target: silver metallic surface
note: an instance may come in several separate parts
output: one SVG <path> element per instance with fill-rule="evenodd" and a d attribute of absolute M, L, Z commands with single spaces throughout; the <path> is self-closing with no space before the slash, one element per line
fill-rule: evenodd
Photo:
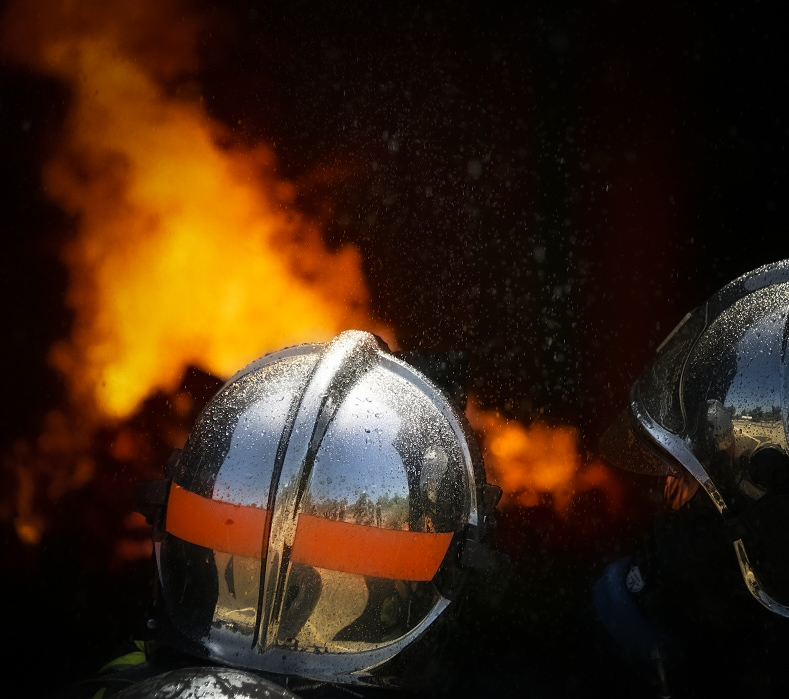
<path fill-rule="evenodd" d="M 289 568 L 289 553 L 294 543 L 301 503 L 306 493 L 317 453 L 329 424 L 357 380 L 373 367 L 377 359 L 378 345 L 373 337 L 364 333 L 350 332 L 344 334 L 330 345 L 320 359 L 303 394 L 287 445 L 281 470 L 278 477 L 276 504 L 273 509 L 265 572 L 262 628 L 261 645 L 263 650 L 268 650 L 276 644 L 282 612 L 282 607 Z"/>
<path fill-rule="evenodd" d="M 704 467 L 698 460 L 685 440 L 663 428 L 654 421 L 642 407 L 639 400 L 634 400 L 631 405 L 634 417 L 654 440 L 659 445 L 672 457 L 684 466 L 689 473 L 701 484 L 710 497 L 713 503 L 721 514 L 726 514 L 727 508 L 725 501 Z"/>
<path fill-rule="evenodd" d="M 451 537 L 480 522 L 478 499 L 481 460 L 465 418 L 431 381 L 392 354 L 372 335 L 351 330 L 326 345 L 304 345 L 266 356 L 235 375 L 205 407 L 185 447 L 173 483 L 200 497 L 269 514 L 262 559 L 183 543 L 171 535 L 156 549 L 165 597 L 177 631 L 210 658 L 235 666 L 339 682 L 359 682 L 419 638 L 450 604 L 432 581 L 385 578 L 322 568 L 291 560 L 302 516 L 366 528 Z"/>
<path fill-rule="evenodd" d="M 282 687 L 252 673 L 227 668 L 193 667 L 166 672 L 135 684 L 113 695 L 119 699 L 300 699 L 297 695 Z"/>
<path fill-rule="evenodd" d="M 735 520 L 769 493 L 769 484 L 760 482 L 758 470 L 752 466 L 755 456 L 764 448 L 789 460 L 789 378 L 787 350 L 789 319 L 789 260 L 761 268 L 732 282 L 710 298 L 708 302 L 684 318 L 659 348 L 655 360 L 633 387 L 629 419 L 620 419 L 603 440 L 609 459 L 627 469 L 639 471 L 637 460 L 643 458 L 643 473 L 661 474 L 657 461 L 664 459 L 666 475 L 674 470 L 674 462 L 685 468 L 704 488 L 724 520 Z M 741 538 L 733 544 L 745 585 L 759 603 L 785 617 L 789 608 L 767 593 L 745 552 L 746 542 Z M 781 590 L 782 595 L 789 599 L 789 590 Z"/>
<path fill-rule="evenodd" d="M 743 541 L 740 539 L 734 542 L 734 546 L 735 552 L 743 578 L 749 591 L 758 602 L 771 611 L 784 617 L 789 617 L 789 606 L 781 604 L 768 594 L 752 567 L 749 561 Z"/>
<path fill-rule="evenodd" d="M 638 382 L 638 395 L 633 408 L 644 426 L 705 488 L 721 512 L 726 513 L 721 494 L 735 509 L 759 498 L 764 492 L 742 465 L 747 463 L 755 451 L 768 445 L 789 454 L 785 418 L 789 413 L 785 348 L 785 339 L 789 309 L 789 283 L 785 283 L 755 290 L 707 321 L 693 342 L 680 345 L 686 353 L 674 386 L 663 387 L 662 396 L 678 396 L 682 420 L 677 422 L 678 412 L 669 399 L 658 398 L 660 383 L 650 376 L 651 368 Z M 700 318 L 707 310 L 700 309 L 696 313 Z M 663 352 L 673 350 L 669 342 Z M 711 491 L 709 482 L 718 483 Z M 658 358 L 654 365 L 660 366 L 662 359 Z"/>

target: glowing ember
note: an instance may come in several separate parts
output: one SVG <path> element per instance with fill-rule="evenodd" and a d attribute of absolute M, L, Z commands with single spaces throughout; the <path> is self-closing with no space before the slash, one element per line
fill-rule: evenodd
<path fill-rule="evenodd" d="M 293 187 L 275 179 L 273 152 L 262 146 L 252 149 L 220 145 L 230 136 L 208 116 L 199 100 L 178 97 L 171 80 L 194 66 L 195 21 L 167 21 L 166 10 L 131 3 L 50 3 L 47 11 L 20 3 L 11 9 L 6 39 L 15 56 L 38 69 L 57 75 L 70 86 L 74 94 L 61 148 L 45 171 L 45 184 L 52 197 L 78 218 L 79 232 L 64 254 L 72 275 L 68 303 L 76 314 L 72 338 L 53 349 L 53 364 L 69 378 L 72 394 L 79 403 L 94 404 L 105 416 L 126 417 L 155 389 L 174 390 L 185 366 L 194 365 L 220 376 L 227 376 L 261 353 L 299 342 L 328 340 L 342 328 L 369 325 L 365 311 L 367 299 L 357 251 L 349 246 L 335 254 L 327 249 L 316 227 L 292 208 Z"/>
<path fill-rule="evenodd" d="M 576 496 L 592 489 L 602 490 L 608 499 L 610 510 L 619 508 L 621 494 L 619 485 L 606 466 L 598 461 L 583 465 L 579 447 L 579 435 L 576 428 L 564 426 L 552 427 L 539 423 L 526 427 L 515 421 L 506 421 L 498 413 L 484 411 L 470 404 L 468 411 L 471 424 L 482 433 L 486 467 L 489 479 L 501 486 L 504 492 L 502 506 L 533 507 L 540 504 L 551 504 L 557 512 L 565 515 Z"/>

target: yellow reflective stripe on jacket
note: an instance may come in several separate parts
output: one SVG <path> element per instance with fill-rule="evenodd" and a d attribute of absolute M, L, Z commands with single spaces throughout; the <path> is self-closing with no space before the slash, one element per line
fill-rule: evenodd
<path fill-rule="evenodd" d="M 103 666 L 98 672 L 101 673 L 111 670 L 118 670 L 133 666 L 139 665 L 146 662 L 147 656 L 145 649 L 145 641 L 134 641 L 134 645 L 137 649 L 112 660 Z M 92 699 L 101 699 L 99 696 Z"/>
<path fill-rule="evenodd" d="M 93 699 L 103 699 L 105 692 L 106 688 L 101 688 L 96 692 L 92 698 Z"/>

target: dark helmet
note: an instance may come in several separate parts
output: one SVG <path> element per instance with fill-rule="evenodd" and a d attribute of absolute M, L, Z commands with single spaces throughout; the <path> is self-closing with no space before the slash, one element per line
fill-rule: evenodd
<path fill-rule="evenodd" d="M 332 682 L 390 684 L 389 664 L 448 615 L 463 586 L 467 568 L 485 559 L 483 538 L 501 489 L 486 484 L 478 447 L 463 415 L 441 388 L 367 332 L 347 331 L 326 345 L 303 345 L 267 355 L 231 378 L 205 406 L 180 456 L 170 465 L 171 479 L 161 484 L 158 512 L 150 512 L 156 488 L 147 491 L 164 612 L 162 641 L 183 651 L 229 665 Z"/>
<path fill-rule="evenodd" d="M 789 617 L 789 446 L 787 442 L 787 421 L 789 417 L 789 260 L 762 267 L 731 282 L 694 311 L 688 314 L 658 348 L 656 358 L 631 388 L 631 403 L 600 442 L 604 457 L 620 467 L 634 472 L 668 476 L 668 480 L 686 479 L 706 491 L 730 540 L 748 591 L 766 608 L 779 615 Z"/>

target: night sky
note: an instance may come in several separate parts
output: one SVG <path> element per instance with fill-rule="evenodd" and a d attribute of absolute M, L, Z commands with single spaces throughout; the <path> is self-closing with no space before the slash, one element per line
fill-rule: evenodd
<path fill-rule="evenodd" d="M 762 264 L 788 257 L 789 121 L 784 110 L 789 79 L 784 27 L 775 3 L 707 5 L 687 2 L 396 3 L 249 2 L 196 2 L 190 5 L 210 18 L 200 42 L 201 68 L 179 87 L 199 93 L 210 115 L 227 125 L 238 142 L 273 144 L 281 176 L 298 184 L 296 207 L 320 221 L 330 246 L 353 243 L 360 249 L 376 317 L 395 328 L 403 348 L 466 350 L 471 360 L 471 385 L 481 404 L 527 423 L 537 419 L 580 427 L 585 449 L 593 452 L 596 439 L 626 402 L 629 386 L 672 326 L 722 284 Z M 0 65 L 0 152 L 3 209 L 0 308 L 4 325 L 5 407 L 0 427 L 4 490 L 17 487 L 8 456 L 18 439 L 35 439 L 46 410 L 65 401 L 65 387 L 46 359 L 51 344 L 69 334 L 71 318 L 63 302 L 69 278 L 58 254 L 76 225 L 48 199 L 40 184 L 40 168 L 54 148 L 70 101 L 66 87 L 3 59 Z M 52 517 L 63 529 L 35 551 L 17 542 L 7 501 L 3 506 L 3 589 L 10 608 L 7 667 L 26 657 L 45 670 L 36 679 L 46 691 L 99 665 L 104 651 L 136 620 L 147 572 L 103 570 L 101 550 L 92 555 L 83 503 L 77 499 Z M 604 544 L 547 549 L 572 600 L 616 548 L 607 537 Z M 527 654 L 523 620 L 532 613 L 541 632 L 550 625 L 542 612 L 561 606 L 554 597 L 544 605 L 510 592 L 512 615 L 504 675 L 513 674 L 512 659 Z M 521 574 L 546 532 L 524 531 L 543 519 L 510 516 L 504 527 Z M 547 637 L 557 655 L 565 653 L 559 640 L 573 625 L 572 605 Z M 204 401 L 217 382 L 197 373 L 185 380 Z M 150 408 L 139 424 L 155 422 L 156 406 Z M 541 586 L 527 583 L 517 588 L 538 595 Z"/>

